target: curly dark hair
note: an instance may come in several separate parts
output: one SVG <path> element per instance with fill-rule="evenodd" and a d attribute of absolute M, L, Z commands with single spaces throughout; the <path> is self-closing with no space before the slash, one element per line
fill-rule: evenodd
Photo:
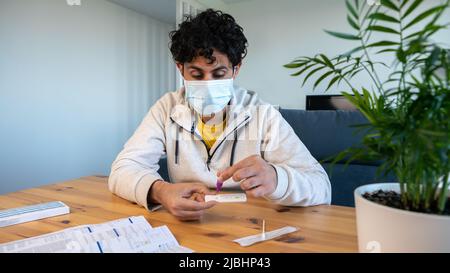
<path fill-rule="evenodd" d="M 195 16 L 185 16 L 185 20 L 179 25 L 179 29 L 171 32 L 169 36 L 171 40 L 170 49 L 174 60 L 179 63 L 191 62 L 195 57 L 202 56 L 209 60 L 212 64 L 216 59 L 212 56 L 214 49 L 226 55 L 234 67 L 241 63 L 242 59 L 246 56 L 248 43 L 246 38 L 243 32 L 243 28 L 237 24 L 234 18 L 230 15 L 217 10 L 208 9 Z"/>

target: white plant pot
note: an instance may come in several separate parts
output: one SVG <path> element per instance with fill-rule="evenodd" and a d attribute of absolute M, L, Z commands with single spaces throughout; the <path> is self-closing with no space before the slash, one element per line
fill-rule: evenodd
<path fill-rule="evenodd" d="M 373 192 L 378 190 L 399 192 L 399 183 L 381 183 L 362 186 L 357 188 L 354 193 L 356 208 L 356 214 L 359 252 L 450 252 L 450 216 L 444 216 L 414 212 L 388 207 L 365 199 L 362 195 L 367 192 Z"/>

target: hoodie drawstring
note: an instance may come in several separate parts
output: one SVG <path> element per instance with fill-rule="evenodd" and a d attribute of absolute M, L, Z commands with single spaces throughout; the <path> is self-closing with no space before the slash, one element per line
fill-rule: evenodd
<path fill-rule="evenodd" d="M 182 129 L 181 127 L 177 125 L 178 129 L 176 133 L 176 137 L 175 150 L 175 164 L 178 164 L 179 162 L 178 155 L 179 157 L 179 133 L 180 133 Z"/>
<path fill-rule="evenodd" d="M 231 152 L 230 161 L 230 167 L 233 166 L 234 162 L 234 155 L 237 142 L 238 141 L 237 136 L 237 130 L 235 130 L 234 133 L 234 138 Z"/>

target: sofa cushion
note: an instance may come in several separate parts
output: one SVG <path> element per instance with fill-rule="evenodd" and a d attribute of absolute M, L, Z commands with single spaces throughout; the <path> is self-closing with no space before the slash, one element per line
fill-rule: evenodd
<path fill-rule="evenodd" d="M 159 164 L 160 170 L 159 168 L 158 172 L 164 180 L 165 181 L 170 181 L 168 171 L 167 162 L 167 158 L 168 157 L 164 156 L 160 159 Z"/>
<path fill-rule="evenodd" d="M 329 158 L 348 148 L 361 143 L 363 132 L 353 126 L 367 123 L 367 119 L 358 111 L 332 110 L 328 110 L 310 111 L 302 110 L 280 109 L 280 113 L 291 126 L 295 132 L 311 153 L 317 160 L 321 161 L 326 160 L 327 162 Z M 376 162 L 365 162 L 355 161 L 354 164 L 371 165 L 380 165 Z"/>
<path fill-rule="evenodd" d="M 345 164 L 336 164 L 324 163 L 323 166 L 328 174 L 332 189 L 332 205 L 350 206 L 354 206 L 354 199 L 353 192 L 357 187 L 368 184 L 384 182 L 395 182 L 396 180 L 394 175 L 390 174 L 385 176 L 377 175 L 377 166 L 350 164 L 346 166 Z"/>

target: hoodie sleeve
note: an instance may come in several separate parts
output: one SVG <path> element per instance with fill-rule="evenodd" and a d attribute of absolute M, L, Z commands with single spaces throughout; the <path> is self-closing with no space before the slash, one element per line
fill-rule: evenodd
<path fill-rule="evenodd" d="M 140 205 L 148 209 L 147 198 L 148 193 L 153 183 L 157 180 L 163 180 L 158 173 L 159 167 L 158 163 L 160 159 L 165 152 L 165 133 L 164 126 L 166 117 L 163 97 L 152 107 L 133 135 L 124 146 L 123 150 L 119 153 L 112 165 L 108 183 L 109 189 L 115 194 L 123 198 Z"/>
<path fill-rule="evenodd" d="M 277 175 L 277 186 L 274 192 L 265 197 L 275 203 L 288 206 L 310 206 L 331 203 L 331 185 L 327 174 L 321 165 L 311 154 L 295 133 L 292 128 L 275 108 L 270 107 L 266 117 L 265 126 L 262 149 L 264 159 L 275 168 Z"/>

